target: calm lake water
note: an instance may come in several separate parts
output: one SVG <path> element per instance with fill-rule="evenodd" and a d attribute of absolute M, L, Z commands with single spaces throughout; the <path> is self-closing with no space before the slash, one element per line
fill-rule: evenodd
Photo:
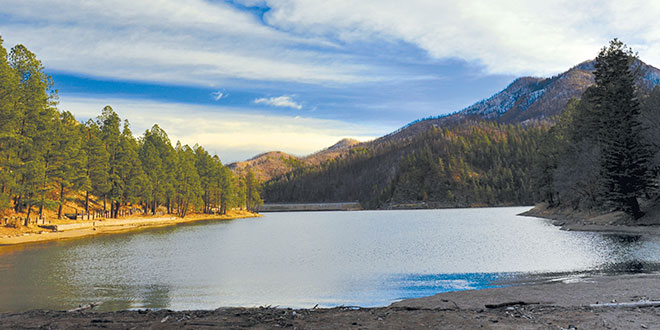
<path fill-rule="evenodd" d="M 260 218 L 210 222 L 16 247 L 0 247 L 0 311 L 17 311 L 31 309 L 68 309 L 85 303 L 103 301 L 102 310 L 141 308 L 211 309 L 223 306 L 279 306 L 302 307 L 347 305 L 382 306 L 400 299 L 425 296 L 446 291 L 483 288 L 514 282 L 577 278 L 587 273 L 650 272 L 660 270 L 660 238 L 561 231 L 545 220 L 515 215 L 529 208 L 507 208 L 385 211 L 272 213 Z"/>

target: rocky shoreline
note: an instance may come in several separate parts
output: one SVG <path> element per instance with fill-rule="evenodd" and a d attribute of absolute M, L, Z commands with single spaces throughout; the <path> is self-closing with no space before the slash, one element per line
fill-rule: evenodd
<path fill-rule="evenodd" d="M 660 274 L 638 274 L 584 278 L 579 282 L 564 283 L 559 282 L 444 293 L 429 297 L 399 301 L 387 307 L 373 308 L 348 307 L 299 309 L 263 307 L 251 308 L 232 307 L 201 311 L 142 310 L 134 311 L 98 312 L 86 308 L 70 311 L 32 311 L 0 314 L 0 329 L 46 328 L 51 329 L 86 328 L 135 329 L 155 328 L 160 329 L 200 329 L 208 328 L 231 329 L 241 328 L 260 329 L 286 328 L 297 329 L 417 329 L 422 328 L 467 329 L 479 328 L 492 329 L 656 329 L 660 322 Z"/>
<path fill-rule="evenodd" d="M 553 208 L 548 208 L 546 204 L 540 204 L 530 210 L 518 215 L 549 219 L 555 225 L 561 227 L 562 230 L 573 231 L 578 231 L 601 232 L 637 235 L 660 235 L 660 210 L 654 209 L 650 209 L 641 219 L 633 220 L 622 212 L 614 212 L 602 214 L 598 213 L 581 212 L 572 210 Z"/>

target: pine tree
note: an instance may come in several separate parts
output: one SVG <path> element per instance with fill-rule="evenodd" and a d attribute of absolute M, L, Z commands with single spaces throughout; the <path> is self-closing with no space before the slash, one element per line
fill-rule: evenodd
<path fill-rule="evenodd" d="M 649 184 L 648 165 L 650 154 L 648 147 L 643 141 L 639 123 L 640 105 L 635 92 L 635 77 L 631 69 L 639 61 L 631 49 L 615 38 L 608 47 L 603 48 L 596 59 L 595 70 L 595 112 L 600 120 L 600 127 L 598 136 L 601 147 L 601 178 L 602 198 L 614 207 L 620 209 L 636 218 L 642 215 L 637 199 L 645 190 Z"/>
<path fill-rule="evenodd" d="M 168 212 L 171 212 L 171 202 L 173 198 L 174 190 L 176 167 L 176 155 L 168 136 L 158 125 L 154 125 L 150 130 L 145 131 L 140 144 L 139 156 L 148 181 L 147 189 L 145 199 L 145 212 L 150 209 L 152 215 L 159 205 L 167 204 Z"/>
<path fill-rule="evenodd" d="M 76 121 L 73 115 L 70 112 L 66 111 L 61 114 L 55 137 L 56 144 L 55 145 L 55 162 L 52 166 L 52 176 L 55 183 L 59 188 L 58 213 L 58 218 L 62 218 L 63 206 L 70 199 L 66 197 L 70 192 L 85 188 L 89 180 L 85 167 L 87 163 L 87 155 L 84 150 L 83 145 L 83 137 L 80 123 Z"/>
<path fill-rule="evenodd" d="M 20 139 L 17 133 L 18 120 L 20 116 L 17 112 L 15 105 L 18 98 L 18 77 L 15 72 L 10 66 L 6 49 L 2 45 L 3 40 L 0 36 L 0 212 L 11 207 L 11 193 L 16 191 L 17 178 L 16 173 L 19 167 L 17 156 L 17 149 Z"/>
<path fill-rule="evenodd" d="M 195 167 L 195 155 L 193 150 L 188 145 L 182 146 L 180 142 L 178 142 L 175 148 L 177 156 L 176 186 L 175 187 L 178 210 L 178 216 L 184 218 L 190 208 L 196 206 L 198 200 L 202 193 L 201 182 L 200 178 Z"/>
<path fill-rule="evenodd" d="M 254 211 L 258 206 L 264 204 L 260 197 L 258 189 L 259 189 L 259 183 L 254 173 L 250 168 L 245 175 L 245 185 L 246 193 L 245 191 L 246 205 L 246 209 L 249 211 Z"/>
<path fill-rule="evenodd" d="M 84 149 L 86 156 L 86 164 L 84 164 L 84 169 L 89 180 L 83 187 L 86 193 L 85 202 L 85 210 L 88 215 L 90 212 L 90 195 L 100 196 L 104 196 L 110 191 L 110 183 L 108 179 L 109 171 L 109 155 L 101 138 L 101 131 L 97 123 L 90 119 L 83 128 L 84 140 Z"/>
<path fill-rule="evenodd" d="M 239 199 L 237 187 L 238 183 L 236 178 L 229 168 L 223 166 L 220 170 L 220 175 L 218 178 L 218 185 L 220 189 L 220 213 L 225 214 L 232 208 L 239 205 Z"/>
<path fill-rule="evenodd" d="M 49 152 L 52 142 L 53 125 L 57 117 L 57 111 L 54 106 L 56 95 L 52 90 L 52 79 L 45 73 L 41 61 L 23 45 L 16 45 L 11 51 L 8 58 L 11 68 L 18 78 L 17 95 L 12 112 L 16 117 L 15 135 L 17 142 L 15 149 L 15 161 L 16 191 L 14 201 L 15 211 L 21 211 L 26 205 L 28 214 L 24 224 L 28 223 L 33 206 L 40 205 L 42 210 L 44 205 L 48 171 L 47 160 L 43 155 Z"/>
<path fill-rule="evenodd" d="M 144 193 L 147 179 L 142 167 L 138 154 L 139 147 L 137 142 L 131 132 L 129 123 L 125 119 L 120 141 L 120 151 L 118 155 L 119 175 L 123 186 L 121 199 L 114 208 L 116 217 L 122 205 L 136 204 Z"/>
<path fill-rule="evenodd" d="M 106 194 L 102 196 L 104 203 L 104 212 L 108 212 L 106 202 L 110 200 L 110 217 L 116 217 L 116 212 L 115 208 L 118 202 L 122 198 L 124 186 L 120 174 L 121 166 L 120 161 L 121 143 L 120 123 L 121 121 L 119 117 L 110 106 L 106 106 L 102 111 L 101 115 L 96 119 L 99 126 L 101 135 L 101 139 L 109 156 L 108 163 L 108 173 L 109 189 Z"/>

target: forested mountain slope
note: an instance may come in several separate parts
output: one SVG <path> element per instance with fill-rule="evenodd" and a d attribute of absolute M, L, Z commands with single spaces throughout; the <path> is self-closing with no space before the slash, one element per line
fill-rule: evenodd
<path fill-rule="evenodd" d="M 263 191 L 268 202 L 333 202 L 358 200 L 366 207 L 452 207 L 461 206 L 530 204 L 533 200 L 531 181 L 532 164 L 539 139 L 547 129 L 547 125 L 525 126 L 482 122 L 467 122 L 455 127 L 442 129 L 432 128 L 410 140 L 391 141 L 367 148 L 363 146 L 355 147 L 346 155 L 325 163 L 318 167 L 301 168 L 266 183 Z"/>
<path fill-rule="evenodd" d="M 379 139 L 352 147 L 346 154 L 317 166 L 305 166 L 273 179 L 264 185 L 264 198 L 266 202 L 285 202 L 360 201 L 366 207 L 374 208 L 405 207 L 454 207 L 458 206 L 532 204 L 538 196 L 538 190 L 532 184 L 535 175 L 533 165 L 538 156 L 537 148 L 549 128 L 571 99 L 579 98 L 586 89 L 594 84 L 594 61 L 586 61 L 559 75 L 549 78 L 524 77 L 517 79 L 501 92 L 451 115 L 419 120 Z M 660 70 L 637 60 L 635 67 L 639 74 L 636 83 L 641 96 L 648 95 L 654 86 L 660 84 Z"/>

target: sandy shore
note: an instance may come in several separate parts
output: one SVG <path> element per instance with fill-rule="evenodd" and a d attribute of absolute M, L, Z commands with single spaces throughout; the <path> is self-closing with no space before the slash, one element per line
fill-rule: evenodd
<path fill-rule="evenodd" d="M 0 246 L 22 244 L 83 237 L 95 235 L 117 233 L 144 229 L 158 227 L 170 226 L 201 221 L 214 220 L 228 220 L 244 218 L 257 217 L 261 215 L 244 211 L 233 211 L 225 215 L 200 215 L 196 214 L 181 218 L 171 216 L 124 218 L 117 220 L 110 219 L 102 221 L 97 221 L 100 225 L 93 227 L 60 231 L 50 231 L 45 229 L 38 233 L 26 233 L 19 236 L 7 237 L 0 238 Z M 91 222 L 77 222 L 83 224 L 91 224 Z"/>
<path fill-rule="evenodd" d="M 233 308 L 222 308 L 206 311 L 171 311 L 167 310 L 145 311 L 95 312 L 91 310 L 67 312 L 63 311 L 33 311 L 0 315 L 0 329 L 42 328 L 57 329 L 79 328 L 142 329 L 150 328 L 165 329 L 199 329 L 212 328 L 233 329 L 240 328 L 263 329 L 285 328 L 298 329 L 419 329 L 423 328 L 464 329 L 660 329 L 660 307 L 607 307 L 590 305 L 595 303 L 628 302 L 638 302 L 648 300 L 660 300 L 660 273 L 587 278 L 577 283 L 565 283 L 557 282 L 542 284 L 496 288 L 481 290 L 444 293 L 425 298 L 405 300 L 380 308 L 339 307 L 328 309 Z"/>

